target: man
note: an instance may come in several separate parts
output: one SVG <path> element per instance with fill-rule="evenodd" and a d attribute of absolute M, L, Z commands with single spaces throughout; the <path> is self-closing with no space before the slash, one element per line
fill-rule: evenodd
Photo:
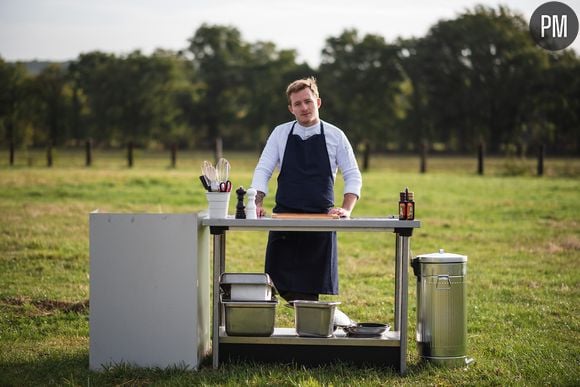
<path fill-rule="evenodd" d="M 321 101 L 315 79 L 311 77 L 292 82 L 287 88 L 288 108 L 296 120 L 279 125 L 273 131 L 268 140 L 254 172 L 252 187 L 257 190 L 256 209 L 259 218 L 266 215 L 262 200 L 268 192 L 268 182 L 276 166 L 280 168 L 274 213 L 321 213 L 336 214 L 342 217 L 349 217 L 360 195 L 362 179 L 351 145 L 342 130 L 331 124 L 320 120 L 319 113 Z M 265 270 L 272 279 L 281 296 L 288 301 L 300 300 L 319 300 L 319 294 L 338 294 L 337 236 L 335 232 L 270 232 L 267 244 Z M 343 202 L 340 207 L 334 207 L 334 181 L 339 168 L 345 181 Z"/>

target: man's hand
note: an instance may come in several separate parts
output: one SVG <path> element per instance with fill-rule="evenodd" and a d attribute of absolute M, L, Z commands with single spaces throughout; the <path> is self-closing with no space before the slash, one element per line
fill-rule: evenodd
<path fill-rule="evenodd" d="M 260 206 L 256 206 L 256 214 L 258 218 L 267 216 L 266 215 L 266 212 L 264 208 Z"/>
<path fill-rule="evenodd" d="M 350 217 L 352 211 L 358 199 L 357 195 L 350 193 L 346 193 L 344 196 L 342 207 L 338 207 L 332 208 L 328 211 L 328 214 L 335 214 L 343 218 Z"/>
<path fill-rule="evenodd" d="M 256 214 L 258 218 L 263 217 L 266 215 L 266 211 L 263 207 L 263 200 L 265 196 L 265 193 L 261 191 L 257 191 L 256 197 L 255 198 L 256 210 Z"/>
<path fill-rule="evenodd" d="M 349 211 L 343 208 L 337 207 L 329 210 L 328 214 L 335 215 L 337 215 L 342 218 L 350 217 L 350 215 L 351 211 Z"/>

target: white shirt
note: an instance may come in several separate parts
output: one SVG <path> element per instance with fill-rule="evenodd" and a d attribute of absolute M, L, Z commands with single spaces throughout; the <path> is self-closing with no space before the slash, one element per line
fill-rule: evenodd
<path fill-rule="evenodd" d="M 295 122 L 293 135 L 298 135 L 303 140 L 307 139 L 313 135 L 320 134 L 320 122 L 310 127 L 303 127 L 296 120 L 276 126 L 269 137 L 255 169 L 252 181 L 252 187 L 257 190 L 268 194 L 268 183 L 275 169 L 281 170 L 287 139 L 292 127 Z M 344 193 L 351 193 L 360 197 L 362 178 L 352 147 L 343 131 L 332 124 L 322 121 L 333 179 L 336 179 L 337 170 L 340 169 L 344 179 Z"/>

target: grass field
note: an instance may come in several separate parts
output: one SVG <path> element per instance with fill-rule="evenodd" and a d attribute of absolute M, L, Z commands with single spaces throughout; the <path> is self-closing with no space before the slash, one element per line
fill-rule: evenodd
<path fill-rule="evenodd" d="M 485 176 L 475 175 L 476 158 L 429 158 L 427 174 L 418 174 L 418 158 L 387 156 L 372 159 L 370 171 L 364 173 L 363 195 L 352 216 L 382 216 L 396 213 L 399 190 L 407 186 L 416 193 L 417 217 L 423 224 L 411 239 L 412 256 L 441 249 L 468 255 L 468 355 L 477 361 L 466 369 L 444 369 L 421 364 L 414 345 L 415 301 L 414 275 L 409 269 L 409 373 L 404 377 L 389 369 L 362 369 L 344 365 L 306 369 L 293 365 L 229 364 L 216 371 L 207 363 L 197 372 L 178 367 L 167 369 L 138 369 L 124 364 L 99 373 L 88 371 L 89 262 L 88 215 L 91 211 L 172 213 L 201 211 L 206 204 L 198 179 L 200 162 L 210 155 L 201 153 L 180 153 L 177 168 L 169 168 L 169 154 L 136 153 L 135 168 L 127 169 L 123 152 L 96 152 L 94 167 L 85 168 L 83 154 L 61 151 L 56 153 L 54 167 L 46 168 L 42 152 L 18 156 L 15 167 L 7 166 L 7 152 L 0 152 L 0 376 L 0 385 L 267 385 L 578 385 L 580 381 L 580 159 L 546 160 L 546 177 L 535 177 L 535 160 L 487 159 Z M 346 233 L 340 235 L 339 264 L 341 295 L 327 298 L 343 302 L 342 309 L 356 320 L 393 322 L 394 267 L 392 254 L 394 238 L 376 238 L 380 234 Z M 231 270 L 262 271 L 265 233 L 241 232 L 228 235 L 228 251 L 237 253 L 227 261 Z M 233 186 L 249 185 L 257 154 L 226 154 L 232 163 Z M 293 320 L 290 309 L 278 308 L 276 324 L 290 326 Z M 231 200 L 230 213 L 234 213 L 235 201 Z M 271 196 L 266 203 L 272 207 Z"/>

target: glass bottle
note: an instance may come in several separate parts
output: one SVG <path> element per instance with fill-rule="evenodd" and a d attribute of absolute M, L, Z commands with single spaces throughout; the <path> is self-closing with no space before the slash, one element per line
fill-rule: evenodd
<path fill-rule="evenodd" d="M 407 220 L 414 220 L 415 214 L 415 209 L 414 194 L 413 192 L 409 192 L 407 193 L 406 212 Z"/>
<path fill-rule="evenodd" d="M 399 220 L 406 220 L 407 218 L 407 197 L 406 192 L 402 191 L 401 193 L 400 191 L 399 211 Z"/>

